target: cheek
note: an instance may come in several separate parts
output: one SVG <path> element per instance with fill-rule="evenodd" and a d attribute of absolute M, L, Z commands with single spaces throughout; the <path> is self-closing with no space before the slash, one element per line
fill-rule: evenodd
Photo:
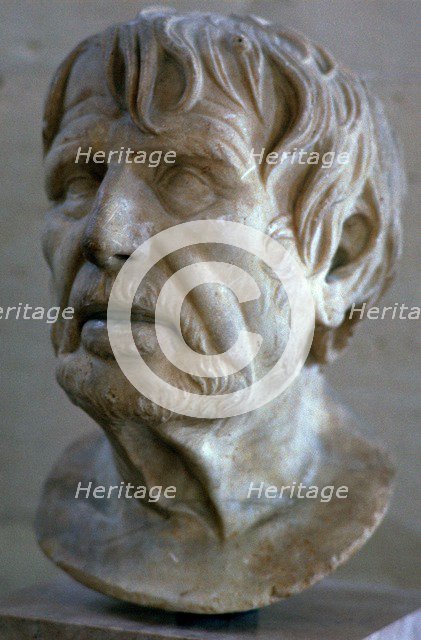
<path fill-rule="evenodd" d="M 53 205 L 46 213 L 43 227 L 42 240 L 42 244 L 44 255 L 52 271 L 54 267 L 54 257 L 64 244 L 69 248 L 77 249 L 80 244 L 80 239 L 86 224 L 87 215 L 92 206 L 92 198 L 76 197 L 74 198 L 68 198 L 64 201 Z"/>
<path fill-rule="evenodd" d="M 63 232 L 64 221 L 59 218 L 56 214 L 56 207 L 54 207 L 48 211 L 45 217 L 42 230 L 42 248 L 44 257 L 51 269 L 52 269 L 53 259 L 55 251 L 60 241 L 60 238 Z"/>
<path fill-rule="evenodd" d="M 54 289 L 60 298 L 69 280 L 73 280 L 81 260 L 81 242 L 85 226 L 85 221 L 70 219 L 63 214 L 60 207 L 55 207 L 48 212 L 45 220 L 42 238 L 42 243 L 44 255 L 52 272 Z"/>

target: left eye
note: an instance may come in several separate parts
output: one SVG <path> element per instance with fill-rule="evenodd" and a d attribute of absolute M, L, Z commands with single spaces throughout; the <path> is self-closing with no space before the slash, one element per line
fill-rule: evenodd
<path fill-rule="evenodd" d="M 213 190 L 206 180 L 204 179 L 193 170 L 189 169 L 181 169 L 183 170 L 173 171 L 161 179 L 160 188 L 163 195 L 170 208 L 175 208 L 186 215 L 196 212 L 209 206 L 215 201 L 215 194 Z"/>

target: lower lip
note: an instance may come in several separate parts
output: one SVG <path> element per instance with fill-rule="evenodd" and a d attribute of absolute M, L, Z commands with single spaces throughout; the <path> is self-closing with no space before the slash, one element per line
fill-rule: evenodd
<path fill-rule="evenodd" d="M 113 357 L 113 353 L 110 343 L 107 328 L 106 320 L 91 319 L 84 323 L 81 332 L 81 341 L 86 350 L 91 353 L 103 357 Z M 144 354 L 153 352 L 157 345 L 157 343 L 154 323 L 138 321 L 132 322 L 132 332 L 135 343 L 140 353 Z"/>

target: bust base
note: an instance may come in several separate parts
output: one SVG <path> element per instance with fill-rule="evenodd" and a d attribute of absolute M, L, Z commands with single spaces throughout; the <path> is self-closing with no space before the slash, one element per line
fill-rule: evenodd
<path fill-rule="evenodd" d="M 37 534 L 41 547 L 48 557 L 78 581 L 107 595 L 139 605 L 173 611 L 206 614 L 219 614 L 245 611 L 269 605 L 280 599 L 296 594 L 314 584 L 343 563 L 362 546 L 380 522 L 386 510 L 391 492 L 393 471 L 386 456 L 359 436 L 339 425 L 320 435 L 320 445 L 325 453 L 324 459 L 312 481 L 315 486 L 346 486 L 349 497 L 325 502 L 298 500 L 287 509 L 274 512 L 273 516 L 241 534 L 221 541 L 199 522 L 186 515 L 176 514 L 168 518 L 149 508 L 139 501 L 114 499 L 102 500 L 75 499 L 75 491 L 79 481 L 85 487 L 90 480 L 95 485 L 117 485 L 121 479 L 114 465 L 111 447 L 104 435 L 95 433 L 82 439 L 67 449 L 47 481 L 37 518 Z"/>

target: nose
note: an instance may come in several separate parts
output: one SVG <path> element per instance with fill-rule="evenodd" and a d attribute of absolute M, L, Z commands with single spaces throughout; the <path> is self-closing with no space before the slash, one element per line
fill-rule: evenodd
<path fill-rule="evenodd" d="M 118 271 L 127 259 L 140 244 L 156 233 L 157 219 L 160 215 L 159 204 L 150 187 L 138 177 L 131 175 L 127 171 L 110 168 L 107 173 L 98 191 L 90 213 L 89 213 L 82 239 L 82 251 L 86 260 L 103 269 L 111 271 Z"/>

